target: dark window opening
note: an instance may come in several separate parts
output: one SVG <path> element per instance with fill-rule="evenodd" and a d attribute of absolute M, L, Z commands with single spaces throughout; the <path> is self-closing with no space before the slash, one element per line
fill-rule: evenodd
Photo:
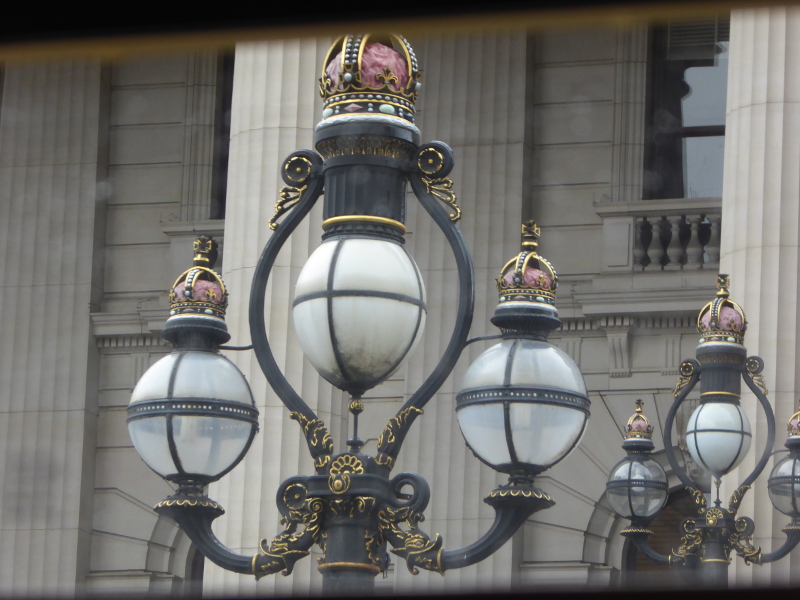
<path fill-rule="evenodd" d="M 666 556 L 679 547 L 681 538 L 679 527 L 684 518 L 697 518 L 697 509 L 693 498 L 686 489 L 671 491 L 667 504 L 647 527 L 655 533 L 649 537 L 650 546 L 657 552 Z M 654 563 L 638 550 L 634 544 L 626 542 L 623 554 L 623 582 L 626 587 L 673 587 L 682 585 L 681 577 L 685 577 L 685 571 Z"/>
<path fill-rule="evenodd" d="M 218 66 L 217 93 L 212 170 L 212 184 L 210 215 L 210 219 L 224 219 L 225 215 L 230 141 L 231 117 L 234 63 L 234 53 L 225 53 L 219 55 Z"/>
<path fill-rule="evenodd" d="M 722 182 L 728 59 L 729 18 L 717 18 L 700 22 L 674 23 L 652 30 L 648 76 L 647 118 L 643 199 L 718 197 L 722 194 Z"/>

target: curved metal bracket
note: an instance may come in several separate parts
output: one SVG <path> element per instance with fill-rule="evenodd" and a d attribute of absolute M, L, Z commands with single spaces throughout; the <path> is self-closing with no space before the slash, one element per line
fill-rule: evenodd
<path fill-rule="evenodd" d="M 677 410 L 700 379 L 700 364 L 694 359 L 688 359 L 681 364 L 680 369 L 681 376 L 674 393 L 674 400 L 666 418 L 663 435 L 665 453 L 672 469 L 684 485 L 694 490 L 698 490 L 696 485 L 679 465 L 673 450 L 672 437 L 672 428 Z"/>
<path fill-rule="evenodd" d="M 380 533 L 393 547 L 392 553 L 404 558 L 411 574 L 418 574 L 420 569 L 443 573 L 447 570 L 461 568 L 480 562 L 495 552 L 507 542 L 531 514 L 554 505 L 554 501 L 546 494 L 533 486 L 507 486 L 496 489 L 484 500 L 495 509 L 495 520 L 486 534 L 473 544 L 457 550 L 446 551 L 442 550 L 443 540 L 437 533 L 432 541 L 428 534 L 418 528 L 418 523 L 424 520 L 422 512 L 427 505 L 430 492 L 427 484 L 419 475 L 407 473 L 397 476 L 391 483 L 397 496 L 404 485 L 412 485 L 415 493 L 405 499 L 382 506 L 378 513 Z M 403 521 L 408 526 L 405 531 L 398 526 Z"/>
<path fill-rule="evenodd" d="M 290 155 L 285 162 L 282 171 L 282 175 L 287 184 L 297 186 L 298 195 L 287 218 L 278 227 L 275 218 L 290 208 L 282 206 L 272 221 L 275 230 L 264 249 L 255 269 L 251 292 L 249 308 L 249 320 L 252 345 L 260 366 L 270 385 L 286 407 L 293 413 L 300 415 L 309 422 L 320 422 L 314 412 L 293 388 L 277 365 L 268 340 L 264 314 L 266 290 L 269 275 L 279 252 L 294 230 L 311 209 L 322 193 L 324 178 L 319 170 L 323 162 L 320 156 L 310 150 L 301 150 Z M 308 445 L 317 466 L 329 452 L 320 452 L 320 448 L 312 446 L 311 439 L 307 436 Z M 322 472 L 322 468 L 318 465 L 318 472 Z"/>
<path fill-rule="evenodd" d="M 750 486 L 763 471 L 772 454 L 775 437 L 775 422 L 774 413 L 770 404 L 766 396 L 766 388 L 763 383 L 763 378 L 760 376 L 764 366 L 763 360 L 759 357 L 753 356 L 747 359 L 745 363 L 745 371 L 743 378 L 746 384 L 755 395 L 759 401 L 765 413 L 768 430 L 768 437 L 761 458 L 752 471 L 739 487 Z"/>
<path fill-rule="evenodd" d="M 224 514 L 224 510 L 216 503 L 205 497 L 190 497 L 174 496 L 162 501 L 155 507 L 155 511 L 174 520 L 203 555 L 217 565 L 227 570 L 242 574 L 253 574 L 253 557 L 234 553 L 221 543 L 212 530 L 211 525 L 214 519 Z"/>
<path fill-rule="evenodd" d="M 629 528 L 622 530 L 620 534 L 631 541 L 635 545 L 637 549 L 654 562 L 658 564 L 670 564 L 670 557 L 656 552 L 649 544 L 649 537 L 654 533 L 642 522 L 633 523 Z"/>
<path fill-rule="evenodd" d="M 524 522 L 535 512 L 551 507 L 555 504 L 551 497 L 535 487 L 508 487 L 497 488 L 483 500 L 495 509 L 495 520 L 487 533 L 474 543 L 460 550 L 445 551 L 442 555 L 442 565 L 444 570 L 465 567 L 480 562 L 495 552 L 507 542 Z"/>
<path fill-rule="evenodd" d="M 800 542 L 800 525 L 793 522 L 782 530 L 786 536 L 786 539 L 781 547 L 772 552 L 761 555 L 761 564 L 769 563 L 777 561 L 783 558 L 791 552 Z"/>
<path fill-rule="evenodd" d="M 387 426 L 378 447 L 377 462 L 391 470 L 410 426 L 423 408 L 448 377 L 465 347 L 473 316 L 475 291 L 472 259 L 460 230 L 449 213 L 439 202 L 440 197 L 433 193 L 430 182 L 443 180 L 453 167 L 453 154 L 449 146 L 441 142 L 433 142 L 419 148 L 415 164 L 416 168 L 407 175 L 415 195 L 447 239 L 455 258 L 459 278 L 458 303 L 455 326 L 446 350 L 433 371 Z"/>

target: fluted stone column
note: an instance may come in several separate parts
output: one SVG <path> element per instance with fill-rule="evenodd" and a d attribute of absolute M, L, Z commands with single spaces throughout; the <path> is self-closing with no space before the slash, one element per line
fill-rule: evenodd
<path fill-rule="evenodd" d="M 317 39 L 238 44 L 236 48 L 225 235 L 225 261 L 223 274 L 231 296 L 227 319 L 232 344 L 243 345 L 250 343 L 248 316 L 249 295 L 255 266 L 271 232 L 268 226 L 280 188 L 284 185 L 278 173 L 285 158 L 296 149 L 313 148 L 313 127 L 321 117 L 321 102 L 317 89 L 320 66 L 332 40 Z M 222 541 L 235 551 L 253 555 L 262 536 L 271 539 L 282 530 L 274 497 L 278 487 L 287 477 L 315 472 L 300 428 L 268 385 L 252 352 L 231 352 L 227 355 L 239 365 L 251 384 L 260 414 L 260 430 L 242 464 L 211 488 L 209 495 L 221 503 L 228 513 L 215 522 L 215 530 Z M 310 252 L 319 244 L 321 229 L 321 203 L 296 230 L 279 257 L 267 288 L 266 324 L 275 359 L 297 391 L 328 425 L 339 452 L 343 449 L 344 425 L 340 417 L 346 410 L 341 393 L 327 384 L 304 358 L 291 323 L 291 305 L 296 279 Z M 319 593 L 321 578 L 315 567 L 319 549 L 314 546 L 311 557 L 298 562 L 291 577 L 271 576 L 256 583 L 254 578 L 228 573 L 206 561 L 204 593 L 232 595 L 256 593 L 280 595 Z"/>
<path fill-rule="evenodd" d="M 749 324 L 744 342 L 750 354 L 759 354 L 766 362 L 764 375 L 777 420 L 776 447 L 781 449 L 786 435 L 785 423 L 795 410 L 800 390 L 797 367 L 800 356 L 800 338 L 798 334 L 798 258 L 800 254 L 800 138 L 797 133 L 800 129 L 800 7 L 738 10 L 731 13 L 730 53 L 722 215 L 721 272 L 731 273 L 732 298 L 743 305 Z M 755 544 L 768 551 L 777 547 L 784 538 L 780 530 L 790 519 L 774 510 L 767 495 L 766 479 L 773 464 L 772 460 L 742 505 L 741 514 L 752 516 L 757 524 Z M 738 584 L 779 585 L 797 584 L 800 556 L 796 550 L 793 556 L 761 568 L 746 567 L 737 559 L 732 580 Z M 765 442 L 766 426 L 752 394 L 746 393 L 742 400 L 755 431 L 749 458 L 728 479 L 727 492 L 753 468 L 758 452 Z"/>
<path fill-rule="evenodd" d="M 97 410 L 96 349 L 90 330 L 90 306 L 100 288 L 101 263 L 95 260 L 95 225 L 101 233 L 103 202 L 96 192 L 98 173 L 104 169 L 103 134 L 102 70 L 98 61 L 28 64 L 6 63 L 0 123 L 0 302 L 4 340 L 0 354 L 0 595 L 80 594 L 81 585 L 88 570 L 94 476 L 94 453 Z"/>
<path fill-rule="evenodd" d="M 454 149 L 456 165 L 451 176 L 464 215 L 459 223 L 473 257 L 476 277 L 476 306 L 471 336 L 500 333 L 489 321 L 498 300 L 494 281 L 507 260 L 517 252 L 527 190 L 523 184 L 526 153 L 526 94 L 529 48 L 525 32 L 503 32 L 497 34 L 430 36 L 411 39 L 424 73 L 417 122 L 424 142 L 441 139 Z M 469 345 L 452 374 L 415 423 L 405 443 L 394 472 L 419 472 L 430 484 L 432 493 L 423 528 L 431 535 L 442 533 L 446 550 L 461 548 L 479 539 L 493 523 L 494 512 L 482 499 L 499 484 L 508 480 L 481 463 L 466 447 L 455 416 L 455 397 L 468 365 L 494 341 Z M 422 273 L 427 290 L 428 308 L 425 337 L 411 357 L 405 373 L 405 398 L 416 390 L 443 353 L 452 330 L 458 285 L 455 262 L 442 235 L 413 196 L 409 195 L 408 246 Z M 519 578 L 520 545 L 512 540 L 492 556 L 477 565 L 447 572 L 445 577 L 429 572 L 411 575 L 402 561 L 395 559 L 396 592 L 474 591 L 482 589 L 509 590 Z"/>

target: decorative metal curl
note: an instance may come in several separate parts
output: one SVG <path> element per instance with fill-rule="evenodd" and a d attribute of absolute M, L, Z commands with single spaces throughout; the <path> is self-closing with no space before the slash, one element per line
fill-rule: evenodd
<path fill-rule="evenodd" d="M 295 563 L 309 554 L 308 549 L 315 543 L 319 543 L 321 527 L 323 522 L 323 502 L 318 498 L 308 498 L 306 479 L 301 477 L 294 477 L 284 482 L 278 492 L 278 508 L 282 515 L 281 524 L 285 525 L 285 530 L 269 543 L 267 539 L 262 539 L 259 545 L 260 553 L 253 556 L 252 569 L 256 579 L 281 571 L 284 576 L 291 574 Z M 304 525 L 303 531 L 298 534 L 296 532 L 298 525 Z"/>
<path fill-rule="evenodd" d="M 461 210 L 458 206 L 456 193 L 452 191 L 453 181 L 448 178 L 433 179 L 428 177 L 423 177 L 422 179 L 425 185 L 427 193 L 436 197 L 451 207 L 454 211 L 450 216 L 451 221 L 456 222 L 461 219 Z"/>

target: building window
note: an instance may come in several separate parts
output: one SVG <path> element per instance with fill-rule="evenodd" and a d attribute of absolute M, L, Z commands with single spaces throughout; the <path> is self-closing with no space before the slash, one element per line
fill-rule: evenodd
<path fill-rule="evenodd" d="M 681 543 L 680 524 L 685 518 L 697 518 L 697 507 L 693 498 L 686 489 L 671 490 L 667 504 L 646 527 L 654 532 L 648 541 L 653 549 L 658 553 L 669 556 L 673 549 L 677 549 Z M 628 540 L 625 544 L 623 552 L 623 586 L 636 588 L 642 586 L 667 588 L 674 587 L 684 575 L 681 571 L 669 566 L 654 563 L 642 553 Z"/>
<path fill-rule="evenodd" d="M 674 23 L 652 30 L 648 76 L 647 118 L 643 199 L 720 197 L 722 193 L 722 185 L 729 33 L 729 17 L 686 23 Z"/>
<path fill-rule="evenodd" d="M 234 53 L 221 53 L 218 59 L 217 82 L 217 90 L 212 171 L 212 187 L 210 212 L 209 219 L 224 219 L 225 215 L 230 138 L 233 83 L 234 63 Z"/>

